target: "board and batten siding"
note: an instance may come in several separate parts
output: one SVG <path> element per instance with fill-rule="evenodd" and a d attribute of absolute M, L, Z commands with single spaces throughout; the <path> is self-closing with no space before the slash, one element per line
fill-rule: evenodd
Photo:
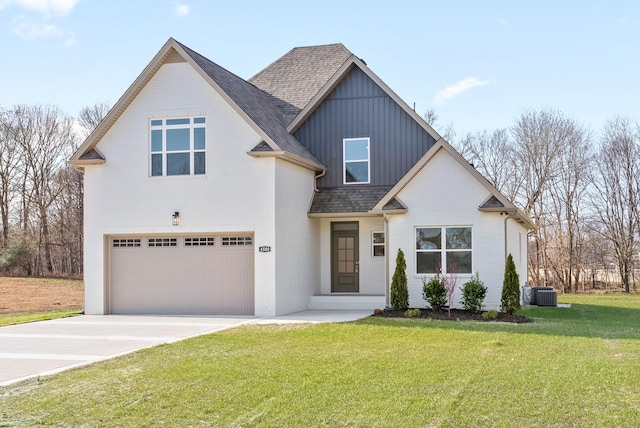
<path fill-rule="evenodd" d="M 371 185 L 395 185 L 435 142 L 433 138 L 383 90 L 361 70 L 355 67 L 332 92 L 317 109 L 295 133 L 297 138 L 328 167 L 327 174 L 318 181 L 318 187 L 338 187 L 343 185 L 343 138 L 370 137 L 370 157 Z"/>

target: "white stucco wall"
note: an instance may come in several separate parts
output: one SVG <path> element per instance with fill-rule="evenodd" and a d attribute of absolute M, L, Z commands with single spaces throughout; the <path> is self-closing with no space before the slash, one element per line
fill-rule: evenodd
<path fill-rule="evenodd" d="M 320 294 L 331 294 L 331 223 L 343 221 L 358 221 L 359 225 L 359 271 L 360 275 L 359 280 L 360 288 L 359 294 L 368 295 L 385 295 L 385 257 L 373 257 L 372 252 L 372 232 L 384 232 L 384 221 L 382 217 L 360 217 L 358 218 L 325 218 L 321 220 L 321 236 L 320 240 L 321 252 L 320 256 L 321 274 Z"/>
<path fill-rule="evenodd" d="M 422 278 L 432 276 L 416 274 L 416 256 L 415 227 L 435 227 L 472 226 L 472 256 L 473 272 L 478 272 L 488 291 L 485 303 L 486 308 L 499 308 L 504 270 L 505 258 L 504 217 L 497 213 L 483 213 L 477 209 L 489 195 L 489 191 L 468 171 L 442 148 L 399 194 L 398 198 L 404 202 L 408 208 L 408 213 L 389 216 L 389 234 L 388 238 L 390 255 L 389 282 L 395 268 L 395 260 L 398 249 L 402 247 L 407 263 L 407 272 L 410 300 L 410 306 L 417 307 L 428 306 L 422 297 Z M 517 253 L 518 233 L 524 234 L 522 240 L 526 240 L 526 230 L 510 219 L 507 223 L 509 230 L 508 234 L 509 250 Z M 455 307 L 460 307 L 459 303 L 461 296 L 460 288 L 472 275 L 459 275 L 453 301 Z M 522 258 L 519 269 L 526 265 L 526 245 L 522 252 Z M 526 280 L 526 276 L 521 276 L 522 284 Z"/>
<path fill-rule="evenodd" d="M 105 298 L 108 271 L 105 259 L 105 236 L 116 234 L 178 234 L 212 232 L 253 232 L 256 244 L 255 281 L 256 316 L 275 315 L 275 261 L 273 254 L 265 257 L 257 252 L 257 246 L 275 241 L 275 159 L 256 159 L 245 154 L 261 141 L 260 136 L 186 63 L 164 64 L 98 144 L 97 148 L 104 154 L 107 164 L 85 167 L 85 309 L 88 314 L 104 314 L 108 304 Z M 149 177 L 149 118 L 192 116 L 206 116 L 206 176 Z M 171 226 L 171 213 L 180 211 L 181 225 Z"/>
<path fill-rule="evenodd" d="M 319 236 L 319 222 L 306 216 L 314 191 L 314 172 L 281 160 L 276 160 L 275 183 L 276 234 L 274 251 L 276 255 L 276 314 L 284 314 L 308 309 L 309 296 L 314 295 L 319 286 L 319 248 L 318 244 Z M 264 254 L 257 254 L 258 258 L 263 258 Z"/>

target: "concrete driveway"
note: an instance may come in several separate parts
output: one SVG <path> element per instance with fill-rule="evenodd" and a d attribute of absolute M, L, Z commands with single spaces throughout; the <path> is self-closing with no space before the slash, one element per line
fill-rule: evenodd
<path fill-rule="evenodd" d="M 267 318 L 220 316 L 208 317 L 90 315 L 0 327 L 0 387 L 33 377 L 51 375 L 68 369 L 119 356 L 145 348 L 173 342 L 246 324 L 313 322 L 338 322 L 355 320 L 367 316 L 370 312 L 358 311 L 305 311 L 281 317 Z"/>

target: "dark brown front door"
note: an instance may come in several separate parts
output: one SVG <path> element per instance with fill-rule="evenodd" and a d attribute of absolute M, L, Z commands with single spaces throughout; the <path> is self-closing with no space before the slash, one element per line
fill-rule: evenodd
<path fill-rule="evenodd" d="M 331 224 L 332 234 L 331 238 L 332 280 L 332 292 L 359 292 L 359 227 L 358 222 L 336 222 Z"/>

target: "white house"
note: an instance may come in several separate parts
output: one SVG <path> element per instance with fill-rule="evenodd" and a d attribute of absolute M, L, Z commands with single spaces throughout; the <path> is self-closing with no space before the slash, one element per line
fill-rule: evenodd
<path fill-rule="evenodd" d="M 90 314 L 242 314 L 272 316 L 313 308 L 381 308 L 388 304 L 389 287 L 398 248 L 406 254 L 411 306 L 423 307 L 422 280 L 439 270 L 457 273 L 460 285 L 476 271 L 489 288 L 486 307 L 499 307 L 506 253 L 512 253 L 522 282 L 527 279 L 527 231 L 533 223 L 473 168 L 359 59 L 340 44 L 295 48 L 249 80 L 243 80 L 171 38 L 68 162 L 84 170 L 85 198 L 85 313 Z"/>

